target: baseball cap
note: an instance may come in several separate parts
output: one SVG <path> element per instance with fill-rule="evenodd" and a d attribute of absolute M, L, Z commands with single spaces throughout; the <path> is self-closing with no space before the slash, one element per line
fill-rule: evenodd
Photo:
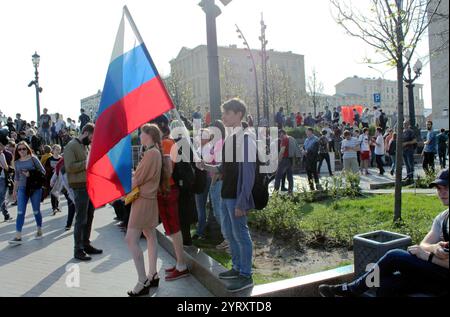
<path fill-rule="evenodd" d="M 447 186 L 448 188 L 449 180 L 449 171 L 450 170 L 446 169 L 440 172 L 435 181 L 430 184 L 430 188 L 432 188 L 438 186 Z"/>

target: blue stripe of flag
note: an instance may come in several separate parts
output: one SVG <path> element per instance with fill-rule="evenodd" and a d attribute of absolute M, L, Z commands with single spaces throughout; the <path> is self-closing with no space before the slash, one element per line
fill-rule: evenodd
<path fill-rule="evenodd" d="M 131 135 L 128 135 L 123 139 L 112 149 L 107 154 L 114 169 L 120 181 L 125 193 L 131 192 L 132 188 L 132 148 Z"/>

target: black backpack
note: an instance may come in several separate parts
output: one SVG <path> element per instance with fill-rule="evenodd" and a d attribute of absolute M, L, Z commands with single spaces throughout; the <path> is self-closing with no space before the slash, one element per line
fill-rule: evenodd
<path fill-rule="evenodd" d="M 175 163 L 173 171 L 172 176 L 180 191 L 191 191 L 195 182 L 195 172 L 191 162 L 187 162 L 183 160 L 179 162 Z M 182 156 L 182 150 L 183 146 L 181 145 L 187 144 L 187 140 L 183 140 L 180 138 L 175 140 L 176 144 L 178 147 L 178 156 Z"/>
<path fill-rule="evenodd" d="M 182 160 L 176 163 L 175 164 L 172 176 L 178 187 L 181 191 L 186 192 L 190 192 L 194 194 L 199 194 L 203 193 L 206 189 L 207 181 L 207 172 L 198 169 L 193 162 L 193 153 L 190 147 L 190 161 L 188 162 Z M 182 152 L 183 146 L 189 146 L 187 140 L 179 138 L 180 139 L 175 140 L 178 147 L 178 155 L 182 157 Z"/>
<path fill-rule="evenodd" d="M 255 179 L 254 186 L 252 192 L 253 197 L 256 210 L 260 211 L 267 207 L 269 200 L 269 193 L 270 175 L 263 173 L 261 173 L 260 168 L 265 165 L 257 159 L 255 174 Z"/>

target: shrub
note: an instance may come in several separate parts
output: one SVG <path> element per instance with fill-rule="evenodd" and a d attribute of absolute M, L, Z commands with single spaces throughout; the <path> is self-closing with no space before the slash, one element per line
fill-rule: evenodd
<path fill-rule="evenodd" d="M 429 188 L 430 184 L 436 179 L 437 173 L 434 171 L 430 171 L 425 171 L 425 177 L 418 176 L 416 181 L 415 183 L 415 187 L 420 188 L 425 188 L 425 189 Z"/>

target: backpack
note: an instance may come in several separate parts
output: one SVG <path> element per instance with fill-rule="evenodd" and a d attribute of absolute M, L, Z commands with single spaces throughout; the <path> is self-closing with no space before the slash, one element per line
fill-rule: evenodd
<path fill-rule="evenodd" d="M 269 200 L 269 190 L 270 178 L 269 174 L 261 173 L 261 167 L 266 165 L 261 162 L 257 156 L 254 186 L 252 192 L 254 202 L 255 206 L 255 210 L 260 211 L 267 207 Z"/>
<path fill-rule="evenodd" d="M 180 190 L 181 191 L 192 191 L 196 182 L 196 172 L 191 162 L 185 162 L 183 159 L 179 162 L 175 163 L 172 175 L 172 177 Z M 181 156 L 182 154 L 182 146 L 179 146 L 181 142 L 180 143 L 181 138 L 175 140 L 178 147 L 178 155 Z M 192 159 L 192 150 L 190 150 L 191 157 Z M 198 183 L 197 186 L 198 190 Z"/>
<path fill-rule="evenodd" d="M 289 140 L 289 152 L 288 157 L 291 158 L 300 158 L 302 155 L 301 149 L 297 142 L 297 140 L 290 136 L 288 136 Z"/>
<path fill-rule="evenodd" d="M 268 160 L 266 163 L 259 161 L 258 151 L 257 149 L 256 154 L 256 161 L 255 178 L 252 193 L 253 198 L 255 207 L 253 210 L 260 211 L 267 207 L 269 200 L 269 185 L 271 181 L 270 175 L 266 173 L 261 172 L 261 167 L 268 166 L 269 162 Z M 256 145 L 258 150 L 258 142 L 262 141 L 257 141 Z"/>

